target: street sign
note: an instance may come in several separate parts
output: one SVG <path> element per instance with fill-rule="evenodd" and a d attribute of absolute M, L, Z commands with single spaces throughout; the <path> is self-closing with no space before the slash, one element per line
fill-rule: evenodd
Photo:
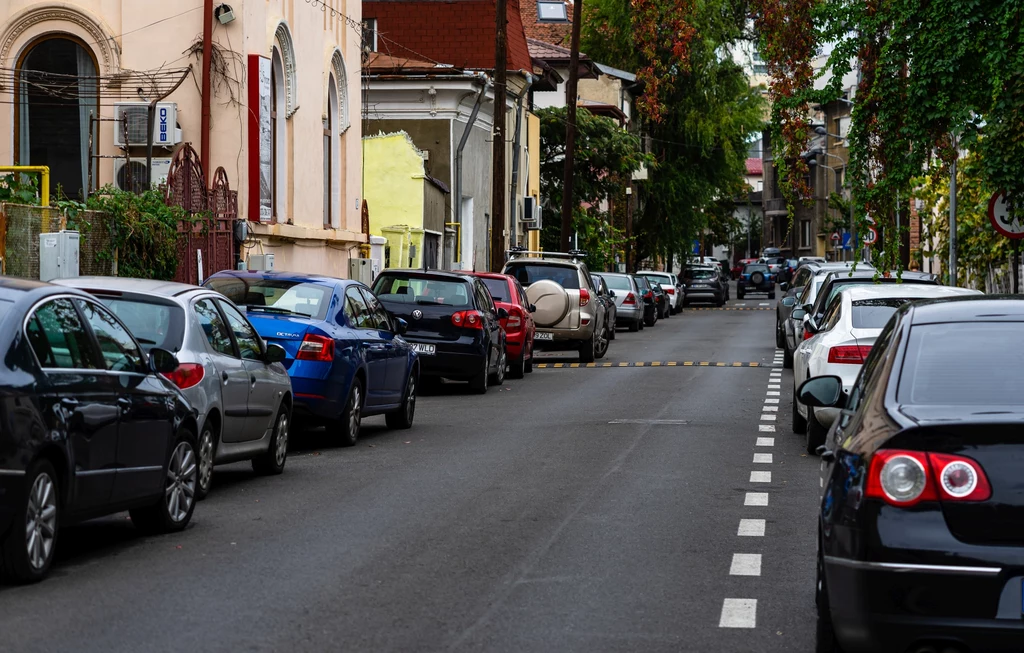
<path fill-rule="evenodd" d="M 871 246 L 877 242 L 878 238 L 878 233 L 876 228 L 870 225 L 867 232 L 864 237 L 864 245 Z"/>
<path fill-rule="evenodd" d="M 1019 219 L 1011 219 L 1009 213 L 1009 209 L 1004 192 L 1000 191 L 994 194 L 990 200 L 988 208 L 988 214 L 991 222 L 996 231 L 1005 236 L 1012 239 L 1019 239 L 1024 238 L 1024 226 Z"/>
<path fill-rule="evenodd" d="M 842 234 L 842 250 L 851 250 L 852 248 L 851 241 L 852 243 L 851 233 L 847 232 Z"/>
<path fill-rule="evenodd" d="M 838 246 L 842 239 L 842 237 L 838 231 L 832 233 L 830 239 L 834 246 Z"/>

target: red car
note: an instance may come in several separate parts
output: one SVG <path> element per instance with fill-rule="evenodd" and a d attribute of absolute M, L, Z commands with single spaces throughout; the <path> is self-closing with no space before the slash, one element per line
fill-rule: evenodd
<path fill-rule="evenodd" d="M 499 321 L 506 333 L 506 352 L 509 363 L 509 374 L 511 378 L 522 378 L 524 374 L 532 372 L 535 325 L 526 292 L 515 277 L 501 273 L 467 272 L 481 278 L 498 308 L 505 308 L 509 316 Z"/>
<path fill-rule="evenodd" d="M 733 280 L 737 280 L 741 276 L 742 272 L 746 265 L 751 263 L 755 263 L 759 260 L 756 258 L 747 258 L 745 259 L 741 259 L 731 270 L 731 275 Z"/>

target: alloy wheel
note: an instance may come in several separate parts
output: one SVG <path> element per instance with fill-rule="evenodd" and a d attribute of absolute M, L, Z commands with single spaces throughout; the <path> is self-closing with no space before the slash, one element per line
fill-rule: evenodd
<path fill-rule="evenodd" d="M 289 424 L 288 415 L 282 411 L 278 418 L 275 430 L 275 440 L 274 445 L 275 449 L 274 453 L 276 465 L 279 467 L 284 464 L 287 453 L 287 449 L 289 434 Z"/>
<path fill-rule="evenodd" d="M 358 435 L 361 421 L 361 406 L 362 404 L 360 386 L 356 383 L 352 388 L 350 395 L 348 415 L 349 415 L 349 429 L 350 438 L 354 441 Z"/>
<path fill-rule="evenodd" d="M 167 511 L 168 515 L 172 521 L 177 523 L 186 519 L 194 499 L 197 479 L 197 468 L 194 451 L 191 445 L 183 441 L 178 443 L 172 455 L 168 466 L 165 496 Z"/>
<path fill-rule="evenodd" d="M 29 493 L 26 515 L 26 546 L 30 565 L 37 570 L 43 569 L 49 559 L 55 541 L 57 512 L 56 489 L 53 479 L 46 473 L 42 473 L 36 478 Z"/>
<path fill-rule="evenodd" d="M 212 430 L 207 426 L 202 434 L 199 445 L 199 486 L 205 490 L 209 488 L 211 482 L 214 463 L 213 459 L 214 439 Z"/>
<path fill-rule="evenodd" d="M 407 397 L 405 409 L 407 421 L 411 423 L 413 419 L 415 411 L 416 391 L 416 377 L 411 375 L 407 384 Z"/>
<path fill-rule="evenodd" d="M 507 359 L 505 351 L 503 350 L 500 355 L 496 372 L 496 378 L 498 386 L 504 381 L 506 370 L 507 363 Z"/>

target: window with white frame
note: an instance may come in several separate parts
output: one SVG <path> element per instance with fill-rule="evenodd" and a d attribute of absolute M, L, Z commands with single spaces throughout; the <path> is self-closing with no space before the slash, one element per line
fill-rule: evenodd
<path fill-rule="evenodd" d="M 802 220 L 800 230 L 800 249 L 806 249 L 811 247 L 811 220 Z"/>
<path fill-rule="evenodd" d="M 367 18 L 362 21 L 362 47 L 364 52 L 378 52 L 377 18 Z"/>
<path fill-rule="evenodd" d="M 286 115 L 283 60 L 279 49 L 275 46 L 272 53 L 271 72 L 271 116 L 272 158 L 271 209 L 272 222 L 286 221 L 286 214 L 285 193 L 287 174 L 285 130 L 284 120 Z"/>
<path fill-rule="evenodd" d="M 340 193 L 340 132 L 337 85 L 333 72 L 328 77 L 328 105 L 323 126 L 323 228 L 335 228 L 339 226 L 341 202 Z"/>
<path fill-rule="evenodd" d="M 537 11 L 538 21 L 543 22 L 568 22 L 567 9 L 565 2 L 559 0 L 555 1 L 549 0 L 538 0 L 537 5 Z"/>

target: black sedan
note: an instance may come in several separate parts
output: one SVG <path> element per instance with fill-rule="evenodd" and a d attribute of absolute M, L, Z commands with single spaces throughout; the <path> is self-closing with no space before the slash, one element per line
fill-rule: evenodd
<path fill-rule="evenodd" d="M 154 347 L 147 355 L 126 328 L 103 304 L 79 291 L 38 282 L 0 277 L 0 482 L 0 566 L 7 576 L 19 582 L 39 581 L 46 575 L 52 563 L 60 526 L 128 509 L 137 528 L 153 533 L 185 529 L 191 518 L 197 481 L 195 416 L 175 386 L 159 374 L 173 372 L 179 364 L 171 353 Z"/>
<path fill-rule="evenodd" d="M 489 291 L 479 277 L 435 270 L 385 270 L 374 281 L 373 292 L 391 314 L 407 321 L 408 327 L 404 337 L 419 354 L 421 378 L 445 378 L 468 381 L 472 391 L 485 393 L 489 384 L 502 385 L 507 365 L 505 335 L 499 321 L 508 317 L 507 309 L 496 307 Z"/>
<path fill-rule="evenodd" d="M 843 410 L 821 451 L 824 471 L 817 568 L 818 650 L 857 652 L 951 651 L 966 652 L 1021 651 L 1024 647 L 1024 484 L 1024 409 L 1019 384 L 1024 355 L 1019 345 L 1024 335 L 1024 301 L 1018 298 L 973 298 L 911 303 L 897 311 L 877 340 L 847 398 L 839 377 L 825 376 L 808 379 L 799 390 L 800 401 L 813 406 L 843 406 Z"/>

